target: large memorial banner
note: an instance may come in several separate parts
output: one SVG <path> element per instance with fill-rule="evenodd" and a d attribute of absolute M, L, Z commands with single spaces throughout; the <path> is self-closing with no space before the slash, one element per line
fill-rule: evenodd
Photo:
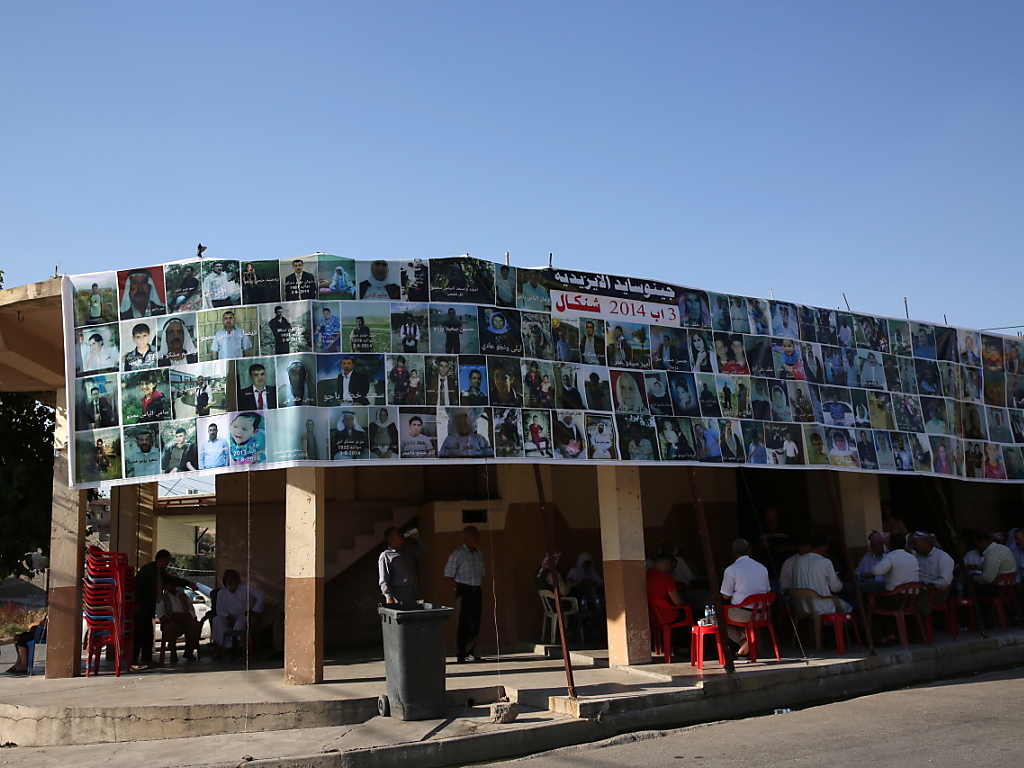
<path fill-rule="evenodd" d="M 1024 481 L 1024 340 L 960 328 L 705 291 L 649 280 L 560 269 L 524 269 L 467 257 L 367 262 L 320 254 L 273 261 L 194 260 L 65 278 L 64 297 L 73 484 L 80 489 L 171 474 L 224 472 L 338 462 L 427 463 L 466 461 L 752 464 L 783 468 L 830 467 L 850 471 L 931 473 L 982 481 Z"/>

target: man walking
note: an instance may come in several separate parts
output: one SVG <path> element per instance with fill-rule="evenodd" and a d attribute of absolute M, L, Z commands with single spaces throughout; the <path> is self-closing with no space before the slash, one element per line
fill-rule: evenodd
<path fill-rule="evenodd" d="M 456 592 L 456 608 L 458 616 L 457 641 L 457 658 L 459 663 L 482 660 L 476 655 L 476 644 L 480 629 L 482 609 L 482 584 L 485 574 L 485 567 L 482 552 L 478 547 L 479 531 L 475 526 L 466 526 L 463 531 L 463 545 L 452 552 L 446 564 L 444 575 L 454 580 Z"/>

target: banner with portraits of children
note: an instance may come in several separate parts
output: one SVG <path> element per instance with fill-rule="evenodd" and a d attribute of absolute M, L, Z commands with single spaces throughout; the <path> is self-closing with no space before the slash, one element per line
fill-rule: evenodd
<path fill-rule="evenodd" d="M 431 463 L 477 459 L 514 462 L 707 463 L 945 475 L 980 481 L 1024 481 L 1024 340 L 962 328 L 705 291 L 649 280 L 560 269 L 524 269 L 469 257 L 368 261 L 318 254 L 299 258 L 257 261 L 203 259 L 74 276 L 63 281 L 73 485 L 81 489 L 171 474 L 224 472 L 338 462 Z"/>

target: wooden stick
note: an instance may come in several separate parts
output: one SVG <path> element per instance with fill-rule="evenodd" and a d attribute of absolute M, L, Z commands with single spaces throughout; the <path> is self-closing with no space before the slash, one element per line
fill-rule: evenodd
<path fill-rule="evenodd" d="M 572 669 L 565 632 L 562 602 L 559 586 L 559 577 L 556 565 L 553 525 L 547 508 L 543 485 L 542 477 L 539 464 L 534 463 L 535 478 L 540 505 L 540 509 L 548 556 L 548 560 L 551 565 L 552 574 L 552 588 L 556 610 L 556 616 L 566 676 L 568 697 L 577 698 L 574 682 Z"/>
<path fill-rule="evenodd" d="M 700 490 L 695 468 L 691 466 L 688 469 L 691 488 L 695 503 L 699 532 L 701 538 L 708 575 L 709 585 L 717 616 L 719 637 L 725 658 L 725 666 L 727 674 L 733 674 L 735 670 L 733 652 L 728 640 L 725 608 L 722 596 L 709 535 L 705 512 L 701 498 Z M 697 651 L 703 655 L 703 646 Z"/>

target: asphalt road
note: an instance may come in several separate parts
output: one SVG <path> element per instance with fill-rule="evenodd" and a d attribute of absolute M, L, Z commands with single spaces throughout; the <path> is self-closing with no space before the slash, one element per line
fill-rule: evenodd
<path fill-rule="evenodd" d="M 629 766 L 640 768 L 679 768 L 683 766 L 755 768 L 759 766 L 840 766 L 844 768 L 899 768 L 965 766 L 972 768 L 1020 765 L 1024 759 L 1024 729 L 1020 726 L 1024 705 L 1024 667 L 967 678 L 938 682 L 910 689 L 886 692 L 789 713 L 684 728 L 670 731 L 632 734 L 588 745 L 562 749 L 510 762 L 517 768 L 589 768 Z"/>

